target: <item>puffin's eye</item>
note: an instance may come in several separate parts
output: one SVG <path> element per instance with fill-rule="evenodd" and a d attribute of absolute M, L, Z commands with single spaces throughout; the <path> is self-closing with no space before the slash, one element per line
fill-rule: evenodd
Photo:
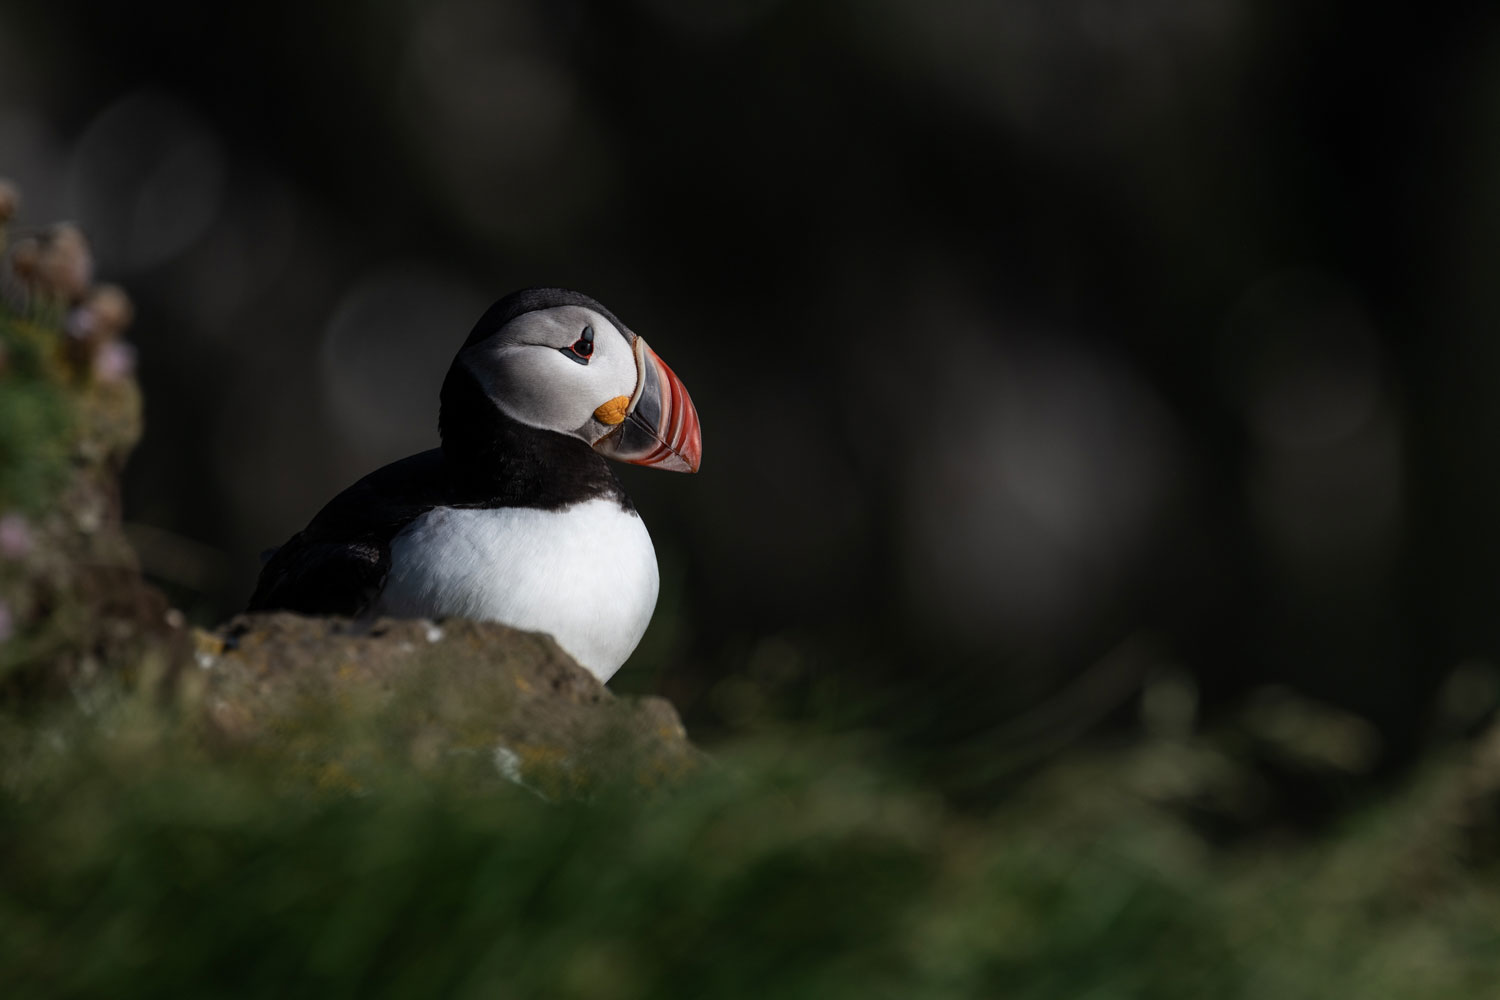
<path fill-rule="evenodd" d="M 594 332 L 591 326 L 586 326 L 578 340 L 568 347 L 559 349 L 563 354 L 578 363 L 586 365 L 594 350 Z"/>

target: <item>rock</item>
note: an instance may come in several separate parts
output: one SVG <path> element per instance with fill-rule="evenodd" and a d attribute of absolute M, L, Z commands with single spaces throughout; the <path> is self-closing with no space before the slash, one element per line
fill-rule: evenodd
<path fill-rule="evenodd" d="M 128 369 L 100 379 L 91 353 L 80 353 L 63 324 L 63 314 L 27 299 L 0 298 L 0 520 L 7 528 L 0 549 L 0 603 L 5 609 L 7 635 L 0 643 L 0 695 L 11 701 L 34 702 L 69 692 L 86 708 L 98 707 L 100 697 L 144 679 L 161 680 L 187 659 L 190 644 L 187 632 L 170 618 L 168 601 L 142 578 L 137 558 L 124 537 L 118 475 L 143 430 L 140 389 Z M 22 240 L 0 264 L 0 285 L 45 272 L 60 285 L 47 294 L 58 300 L 91 296 L 116 337 L 128 319 L 128 300 L 117 288 L 89 289 L 91 270 L 85 238 L 77 227 L 59 226 L 30 241 Z"/>
<path fill-rule="evenodd" d="M 548 798 L 577 797 L 622 778 L 636 787 L 652 789 L 692 771 L 700 761 L 670 703 L 658 698 L 618 699 L 546 636 L 485 622 L 378 619 L 374 623 L 277 613 L 240 616 L 215 633 L 199 633 L 196 670 L 182 682 L 186 703 L 193 705 L 211 744 L 222 750 L 264 753 L 319 783 L 362 790 L 395 765 L 411 765 L 422 771 L 492 769 Z"/>

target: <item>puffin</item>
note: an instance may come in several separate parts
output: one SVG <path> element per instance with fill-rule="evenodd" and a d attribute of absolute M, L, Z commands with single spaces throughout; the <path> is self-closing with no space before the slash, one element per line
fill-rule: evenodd
<path fill-rule="evenodd" d="M 646 342 L 599 302 L 577 291 L 533 287 L 504 296 L 484 313 L 457 353 L 440 388 L 439 446 L 371 472 L 328 502 L 306 527 L 268 555 L 248 605 L 250 611 L 284 610 L 316 616 L 483 619 L 551 635 L 560 647 L 603 682 L 619 669 L 644 635 L 658 598 L 659 574 L 650 534 L 607 460 L 690 473 L 698 471 L 702 449 L 699 417 L 683 383 Z"/>

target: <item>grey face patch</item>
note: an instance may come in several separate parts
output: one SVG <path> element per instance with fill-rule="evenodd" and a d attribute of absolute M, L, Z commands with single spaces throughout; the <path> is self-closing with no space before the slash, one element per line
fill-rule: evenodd
<path fill-rule="evenodd" d="M 525 313 L 511 321 L 494 334 L 461 352 L 460 361 L 475 377 L 491 401 L 506 415 L 523 424 L 574 436 L 591 445 L 613 429 L 594 418 L 595 409 L 614 398 L 633 395 L 638 384 L 633 345 L 627 335 L 600 313 L 582 306 L 567 305 Z M 564 355 L 563 350 L 574 344 L 586 328 L 593 329 L 593 350 L 585 366 Z"/>

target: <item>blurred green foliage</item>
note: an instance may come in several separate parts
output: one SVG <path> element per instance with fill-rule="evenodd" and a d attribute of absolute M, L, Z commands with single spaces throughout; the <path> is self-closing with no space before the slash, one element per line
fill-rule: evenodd
<path fill-rule="evenodd" d="M 70 689 L 77 696 L 99 673 L 137 671 L 168 630 L 165 602 L 141 581 L 136 558 L 120 528 L 118 471 L 142 430 L 140 393 L 127 364 L 102 372 L 96 364 L 101 351 L 118 351 L 131 358 L 131 348 L 116 341 L 122 324 L 102 332 L 87 288 L 73 288 L 66 299 L 42 277 L 18 291 L 13 254 L 0 261 L 0 701 L 10 704 Z M 88 271 L 87 247 L 75 242 L 71 267 Z M 107 295 L 119 310 L 129 311 L 128 301 L 117 288 Z M 85 323 L 97 321 L 92 334 Z"/>
<path fill-rule="evenodd" d="M 0 303 L 0 471 L 0 512 L 17 509 L 33 515 L 42 512 L 60 489 L 68 472 L 68 458 L 73 428 L 72 407 L 62 382 L 47 370 L 53 365 L 57 339 L 51 330 L 14 316 Z"/>
<path fill-rule="evenodd" d="M 4 786 L 0 793 L 0 972 L 8 996 L 341 995 L 623 998 L 730 997 L 1456 997 L 1488 996 L 1500 971 L 1500 894 L 1477 861 L 1475 827 L 1459 807 L 1474 801 L 1473 771 L 1457 757 L 1431 767 L 1391 802 L 1366 810 L 1315 838 L 1215 846 L 1179 814 L 1141 793 L 1147 748 L 1083 758 L 1051 770 L 988 815 L 955 813 L 931 793 L 901 782 L 860 745 L 786 733 L 724 751 L 717 767 L 662 798 L 605 792 L 589 802 L 548 803 L 502 780 L 390 771 L 358 795 L 318 788 L 291 776 L 295 760 L 210 757 L 152 708 L 127 699 L 95 716 L 4 723 Z"/>

